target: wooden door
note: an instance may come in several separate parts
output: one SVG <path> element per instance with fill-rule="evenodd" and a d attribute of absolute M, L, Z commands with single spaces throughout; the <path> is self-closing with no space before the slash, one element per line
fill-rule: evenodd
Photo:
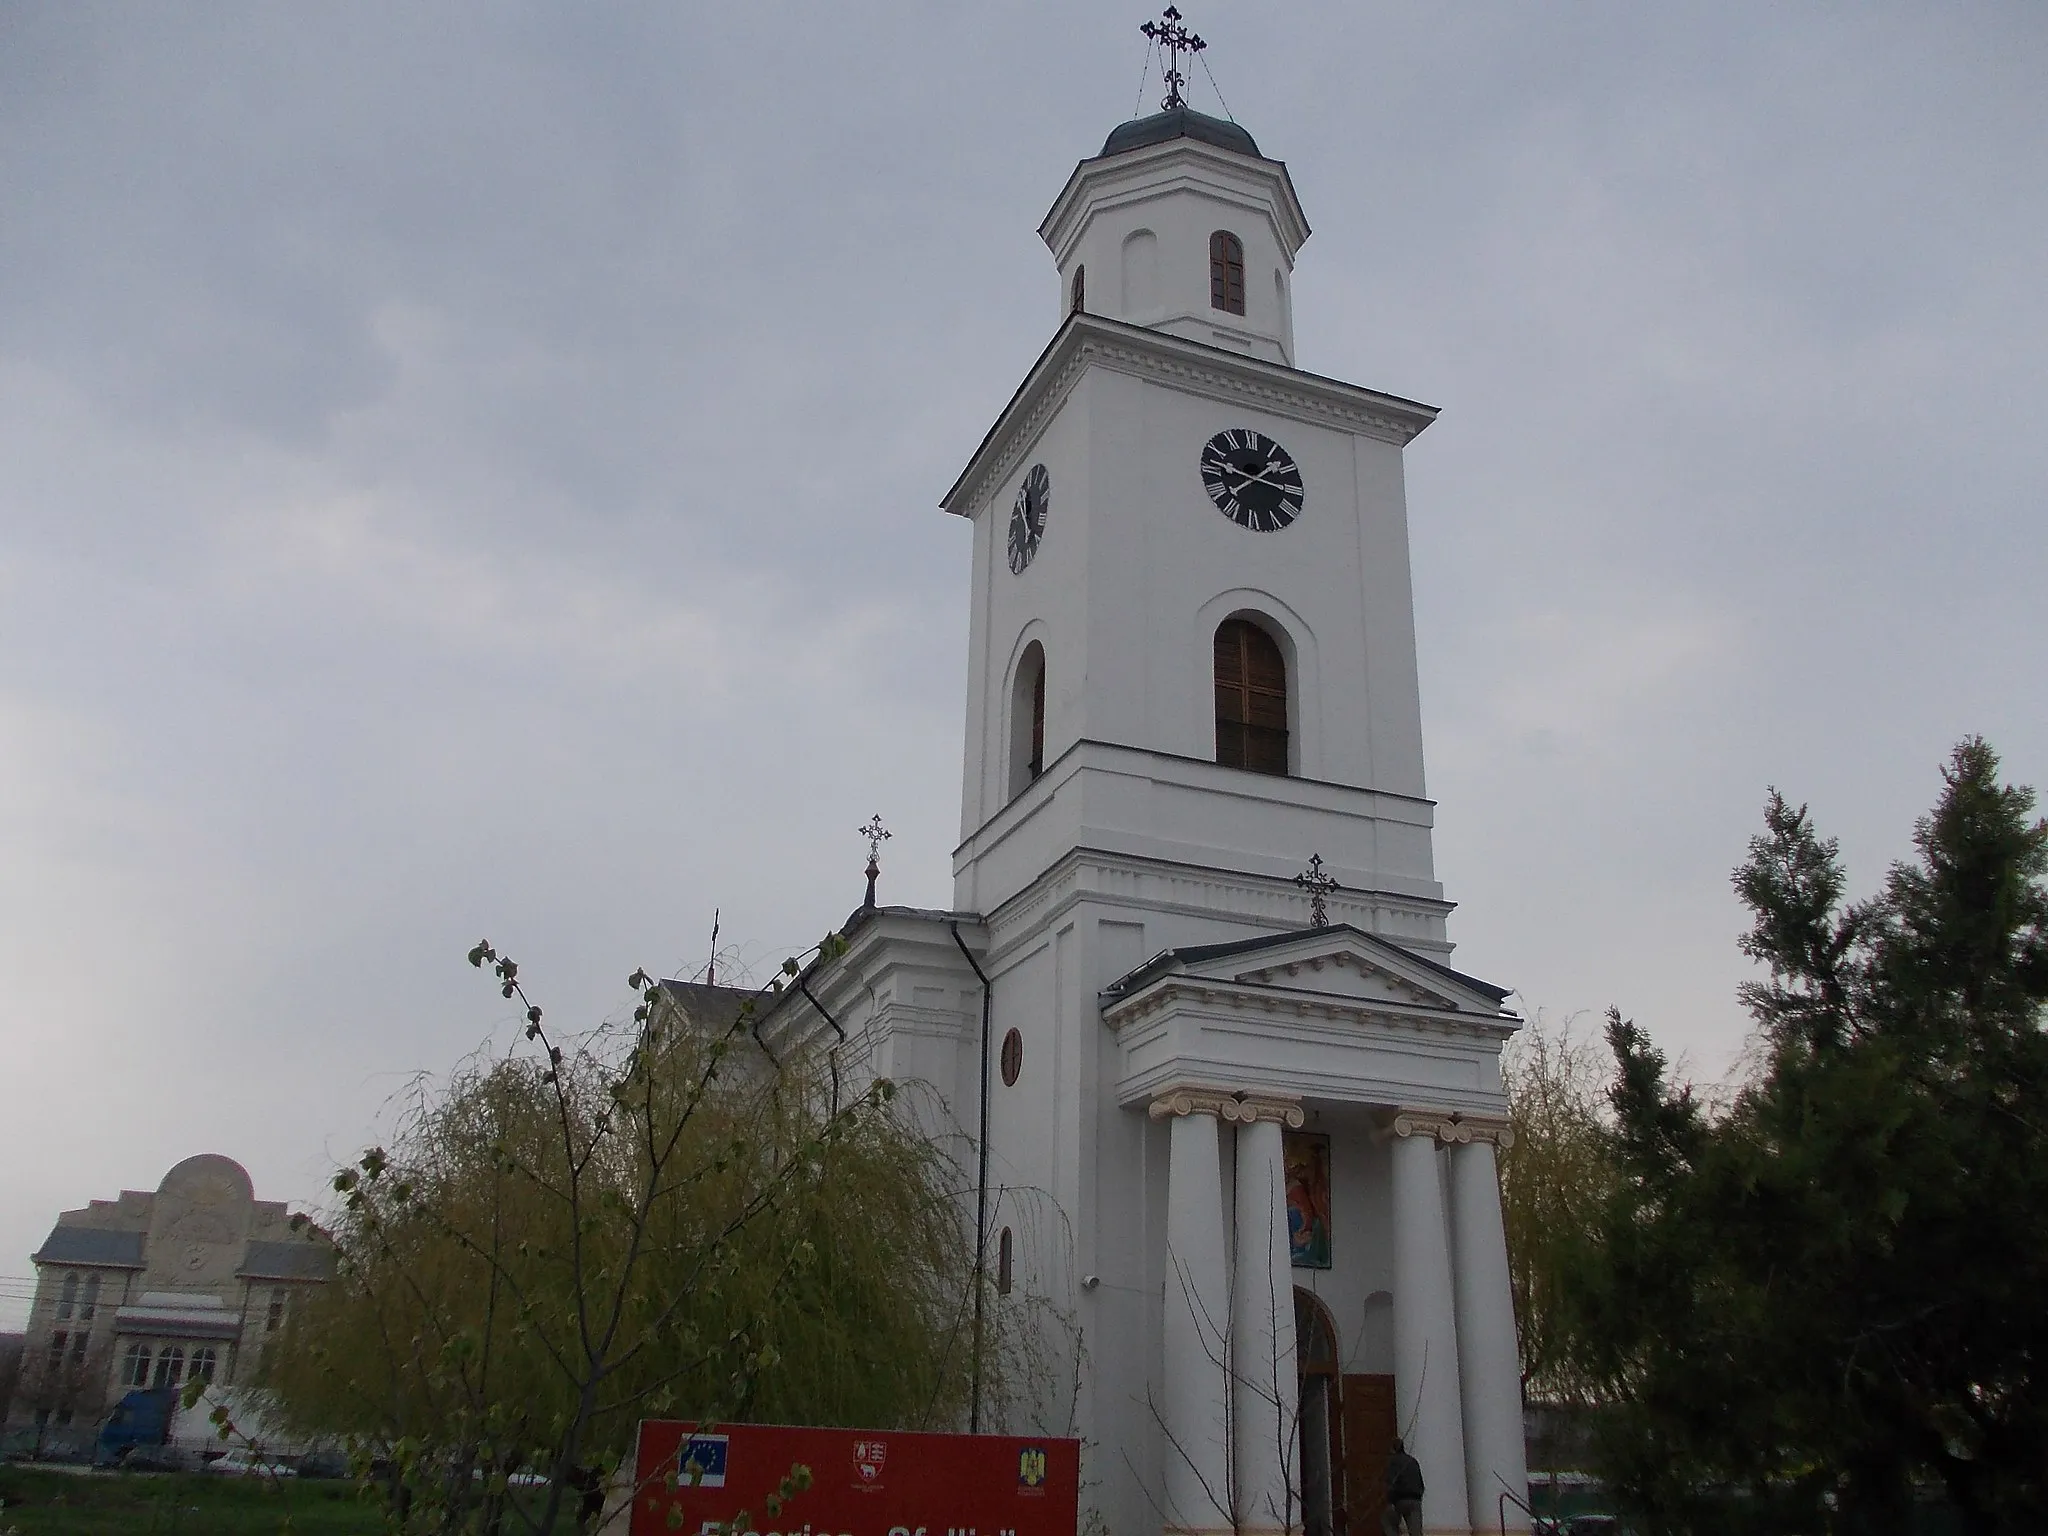
<path fill-rule="evenodd" d="M 1392 1375 L 1348 1374 L 1342 1378 L 1342 1412 L 1344 1445 L 1345 1503 L 1353 1536 L 1376 1531 L 1385 1502 L 1385 1471 L 1397 1429 L 1395 1379 Z"/>

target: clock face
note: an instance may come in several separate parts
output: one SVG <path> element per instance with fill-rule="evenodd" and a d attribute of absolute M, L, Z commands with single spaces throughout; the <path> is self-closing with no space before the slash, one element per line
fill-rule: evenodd
<path fill-rule="evenodd" d="M 1044 532 L 1049 503 L 1049 474 L 1041 462 L 1030 469 L 1016 497 L 1008 531 L 1008 562 L 1013 573 L 1021 574 L 1035 556 Z"/>
<path fill-rule="evenodd" d="M 1219 510 L 1241 526 L 1254 531 L 1272 531 L 1288 526 L 1302 511 L 1305 487 L 1297 464 L 1282 446 L 1258 432 L 1242 428 L 1225 430 L 1208 441 L 1201 454 L 1200 471 L 1206 489 Z"/>

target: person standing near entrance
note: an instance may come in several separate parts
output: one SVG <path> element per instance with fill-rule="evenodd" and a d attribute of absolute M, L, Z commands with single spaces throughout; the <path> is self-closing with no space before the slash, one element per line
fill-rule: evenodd
<path fill-rule="evenodd" d="M 1425 1487 L 1421 1466 L 1415 1458 L 1407 1454 L 1402 1440 L 1396 1437 L 1392 1442 L 1385 1483 L 1388 1504 L 1382 1515 L 1383 1536 L 1401 1536 L 1401 1528 L 1405 1524 L 1407 1536 L 1424 1536 L 1422 1505 Z"/>

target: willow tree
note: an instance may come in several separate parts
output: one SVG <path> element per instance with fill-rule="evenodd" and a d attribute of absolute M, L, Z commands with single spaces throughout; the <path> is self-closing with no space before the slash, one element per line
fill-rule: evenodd
<path fill-rule="evenodd" d="M 389 1147 L 374 1148 L 334 1178 L 338 1277 L 292 1320 L 266 1360 L 265 1378 L 298 1428 L 344 1437 L 378 1478 L 398 1530 L 563 1530 L 591 1488 L 630 1453 L 634 1424 L 643 1416 L 944 1428 L 959 1420 L 969 1379 L 966 1328 L 975 1269 L 953 1160 L 890 1108 L 889 1083 L 839 1103 L 840 1063 L 801 1052 L 772 1058 L 754 1037 L 752 998 L 722 1025 L 691 1018 L 645 973 L 630 978 L 638 997 L 630 1023 L 559 1044 L 526 994 L 516 965 L 484 943 L 470 953 L 525 1010 L 525 1041 L 508 1053 L 474 1059 L 437 1087 L 417 1092 Z"/>

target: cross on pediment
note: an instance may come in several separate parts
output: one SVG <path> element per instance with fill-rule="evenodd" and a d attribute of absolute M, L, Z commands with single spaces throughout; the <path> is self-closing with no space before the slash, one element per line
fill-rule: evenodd
<path fill-rule="evenodd" d="M 1328 926 L 1327 896 L 1330 892 L 1342 889 L 1341 884 L 1326 872 L 1320 854 L 1311 856 L 1308 867 L 1294 878 L 1294 883 L 1309 893 L 1311 900 L 1311 926 L 1319 928 Z"/>

